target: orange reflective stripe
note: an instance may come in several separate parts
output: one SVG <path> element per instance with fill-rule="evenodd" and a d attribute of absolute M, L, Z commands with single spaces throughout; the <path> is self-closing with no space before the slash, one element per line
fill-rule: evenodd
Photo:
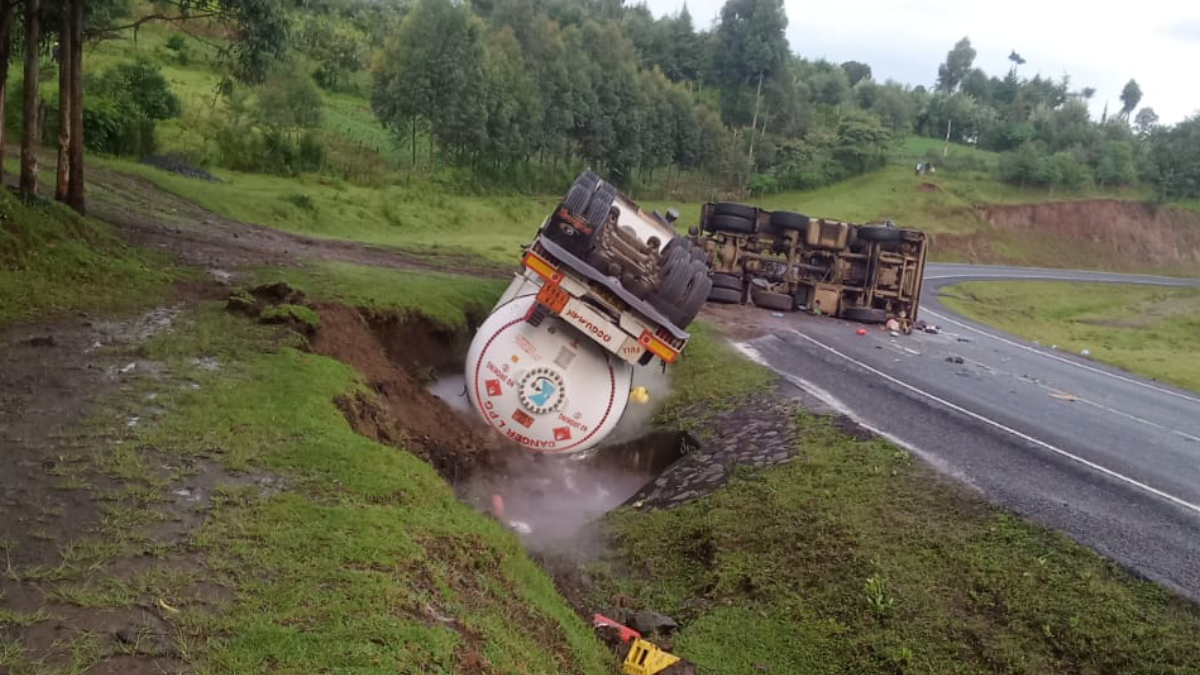
<path fill-rule="evenodd" d="M 646 347 L 647 350 L 659 357 L 669 364 L 674 363 L 679 356 L 679 352 L 669 345 L 655 336 L 646 329 L 639 338 L 639 342 Z"/>
<path fill-rule="evenodd" d="M 562 279 L 562 275 L 557 269 L 544 259 L 532 252 L 527 252 L 523 262 L 525 266 L 549 281 L 552 281 L 556 283 Z"/>

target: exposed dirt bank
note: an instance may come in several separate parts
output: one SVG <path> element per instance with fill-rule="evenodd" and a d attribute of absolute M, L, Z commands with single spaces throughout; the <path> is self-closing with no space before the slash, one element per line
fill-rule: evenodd
<path fill-rule="evenodd" d="M 959 259 L 977 263 L 1024 264 L 1054 267 L 1096 268 L 1117 271 L 1159 271 L 1175 274 L 1194 275 L 1200 272 L 1200 213 L 1139 202 L 1112 200 L 1083 200 L 1034 204 L 984 206 L 977 209 L 978 216 L 988 225 L 987 229 L 967 234 L 940 234 L 934 236 L 933 255 L 939 259 Z"/>

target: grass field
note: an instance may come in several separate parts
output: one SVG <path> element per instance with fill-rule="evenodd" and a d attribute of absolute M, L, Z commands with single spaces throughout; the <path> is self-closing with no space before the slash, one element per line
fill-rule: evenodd
<path fill-rule="evenodd" d="M 719 492 L 679 508 L 645 513 L 624 510 L 609 517 L 617 553 L 595 572 L 603 581 L 598 597 L 620 591 L 681 622 L 675 649 L 709 672 L 723 675 L 873 673 L 1121 673 L 1126 674 L 1191 673 L 1200 668 L 1200 609 L 1153 584 L 1137 580 L 1066 537 L 1021 520 L 946 482 L 905 452 L 881 440 L 856 440 L 835 427 L 829 419 L 800 414 L 802 456 L 788 465 L 758 472 L 743 472 Z"/>
<path fill-rule="evenodd" d="M 949 307 L 971 318 L 1011 333 L 1074 353 L 1086 348 L 1095 359 L 1153 379 L 1200 391 L 1200 289 L 1191 289 L 1032 281 L 1006 281 L 1002 282 L 969 282 L 949 287 L 943 300 Z"/>
<path fill-rule="evenodd" d="M 301 268 L 293 267 L 265 268 L 257 276 L 257 283 L 286 282 L 317 300 L 341 302 L 352 306 L 403 313 L 417 312 L 448 328 L 466 331 L 468 316 L 481 317 L 487 314 L 507 285 L 509 280 L 483 279 L 436 273 L 419 273 L 341 263 L 328 262 Z"/>
<path fill-rule="evenodd" d="M 15 320 L 49 316 L 71 310 L 104 311 L 143 305 L 165 296 L 171 280 L 182 273 L 163 256 L 126 246 L 107 225 L 91 219 L 81 218 L 65 207 L 55 202 L 25 203 L 6 189 L 0 189 L 0 326 Z"/>

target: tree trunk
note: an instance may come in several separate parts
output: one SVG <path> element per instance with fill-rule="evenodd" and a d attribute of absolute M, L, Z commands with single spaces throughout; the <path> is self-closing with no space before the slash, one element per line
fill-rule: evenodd
<path fill-rule="evenodd" d="M 12 26 L 15 19 L 15 5 L 13 0 L 0 0 L 0 160 L 4 156 L 4 121 L 6 109 L 7 87 L 11 49 Z M 0 162 L 0 182 L 2 182 L 3 174 L 3 166 Z"/>
<path fill-rule="evenodd" d="M 38 180 L 37 171 L 38 129 L 39 75 L 38 45 L 40 37 L 39 4 L 38 0 L 25 0 L 25 52 L 23 94 L 24 107 L 20 170 L 20 188 L 23 196 L 30 197 L 36 194 Z"/>
<path fill-rule="evenodd" d="M 417 122 L 415 116 L 411 123 L 411 152 L 410 173 L 415 167 L 417 155 L 416 140 Z"/>
<path fill-rule="evenodd" d="M 952 129 L 952 118 L 948 118 L 947 124 L 947 128 L 944 145 L 943 152 L 943 156 L 944 158 L 948 156 L 948 150 Z"/>
<path fill-rule="evenodd" d="M 59 96 L 58 119 L 59 127 L 55 193 L 55 199 L 63 202 L 67 201 L 68 189 L 71 178 L 70 172 L 69 153 L 71 133 L 72 79 L 71 70 L 73 66 L 73 60 L 71 56 L 71 22 L 73 14 L 73 0 L 65 0 L 60 7 L 59 44 Z"/>
<path fill-rule="evenodd" d="M 86 211 L 84 160 L 84 142 L 83 39 L 84 7 L 85 0 L 71 0 L 72 17 L 70 38 L 71 44 L 71 87 L 70 91 L 71 105 L 71 123 L 70 144 L 68 156 L 70 166 L 70 179 L 67 200 L 68 205 L 77 212 L 83 215 Z"/>
<path fill-rule="evenodd" d="M 754 149 L 758 118 L 761 99 L 761 91 L 763 75 L 760 71 L 758 78 L 756 93 L 756 97 L 748 153 L 748 163 L 745 180 L 748 184 L 749 176 L 753 172 L 754 164 Z"/>

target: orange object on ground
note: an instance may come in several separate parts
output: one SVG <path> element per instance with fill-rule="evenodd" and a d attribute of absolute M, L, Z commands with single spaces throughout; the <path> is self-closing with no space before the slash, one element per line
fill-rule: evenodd
<path fill-rule="evenodd" d="M 641 634 L 637 631 L 617 622 L 614 620 L 597 613 L 593 615 L 593 628 L 601 626 L 611 626 L 617 628 L 619 638 L 622 643 L 626 643 L 633 639 L 641 638 Z"/>
<path fill-rule="evenodd" d="M 856 332 L 856 334 L 860 336 L 864 336 L 868 334 L 868 332 L 866 328 L 858 328 Z"/>
<path fill-rule="evenodd" d="M 503 499 L 500 494 L 497 493 L 492 495 L 492 505 L 494 513 L 498 517 L 503 517 L 505 508 Z"/>

